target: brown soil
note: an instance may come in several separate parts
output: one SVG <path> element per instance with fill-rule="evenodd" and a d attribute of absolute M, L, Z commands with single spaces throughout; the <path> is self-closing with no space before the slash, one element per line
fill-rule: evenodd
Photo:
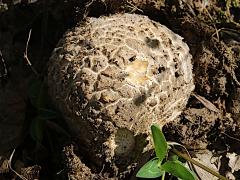
<path fill-rule="evenodd" d="M 155 2 L 150 0 L 139 1 L 135 0 L 128 1 L 106 0 L 86 1 L 40 0 L 30 4 L 25 1 L 13 4 L 3 0 L 0 4 L 0 52 L 0 83 L 0 179 L 17 178 L 16 174 L 6 166 L 6 161 L 10 156 L 14 147 L 16 149 L 11 162 L 12 168 L 29 179 L 82 179 L 134 179 L 137 169 L 150 158 L 151 152 L 146 154 L 139 165 L 133 165 L 120 174 L 114 175 L 113 170 L 107 165 L 100 167 L 89 160 L 90 158 L 85 155 L 86 147 L 76 144 L 60 113 L 55 110 L 49 99 L 45 80 L 48 60 L 52 51 L 65 31 L 87 16 L 97 17 L 111 13 L 124 12 L 143 14 L 165 25 L 173 31 L 181 35 L 189 46 L 193 59 L 193 72 L 195 76 L 195 90 L 188 103 L 187 107 L 180 117 L 180 124 L 169 123 L 164 128 L 164 132 L 168 140 L 178 142 L 184 145 L 192 152 L 199 149 L 209 149 L 225 157 L 227 152 L 240 153 L 240 57 L 240 6 L 239 1 L 224 0 L 218 1 L 168 0 Z M 32 29 L 27 50 L 29 63 L 24 56 L 27 41 L 30 29 Z M 220 167 L 222 175 L 227 171 L 226 167 Z M 240 173 L 234 174 L 238 180 Z"/>

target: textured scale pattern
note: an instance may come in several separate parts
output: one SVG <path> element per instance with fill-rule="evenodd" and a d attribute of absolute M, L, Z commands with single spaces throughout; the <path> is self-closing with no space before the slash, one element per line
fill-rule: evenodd
<path fill-rule="evenodd" d="M 85 143 L 95 142 L 96 146 L 104 144 L 106 147 L 105 155 L 110 148 L 110 156 L 114 157 L 114 150 L 118 146 L 114 140 L 116 132 L 120 127 L 131 131 L 132 135 L 143 134 L 149 134 L 151 124 L 156 123 L 162 126 L 166 123 L 175 120 L 185 107 L 189 97 L 194 87 L 192 71 L 191 57 L 187 44 L 183 42 L 181 37 L 162 25 L 149 19 L 148 17 L 134 14 L 117 14 L 109 17 L 90 18 L 73 29 L 68 31 L 60 41 L 51 58 L 49 64 L 48 82 L 50 91 L 54 101 L 66 117 L 70 127 L 77 134 L 84 135 Z M 96 148 L 95 154 L 102 154 L 101 148 Z M 119 154 L 128 154 L 123 149 Z M 130 144 L 135 143 L 131 139 Z M 124 148 L 128 150 L 133 148 Z"/>

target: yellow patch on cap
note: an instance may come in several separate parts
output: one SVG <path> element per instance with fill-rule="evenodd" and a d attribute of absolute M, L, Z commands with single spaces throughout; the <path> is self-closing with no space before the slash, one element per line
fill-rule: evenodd
<path fill-rule="evenodd" d="M 134 84 L 140 85 L 144 83 L 145 81 L 149 79 L 149 77 L 147 75 L 148 62 L 143 60 L 136 60 L 132 62 L 127 65 L 125 70 L 128 74 L 128 78 L 127 76 L 126 80 Z"/>

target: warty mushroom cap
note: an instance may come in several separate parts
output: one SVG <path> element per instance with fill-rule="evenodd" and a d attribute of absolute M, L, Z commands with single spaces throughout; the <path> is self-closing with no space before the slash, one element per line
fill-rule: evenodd
<path fill-rule="evenodd" d="M 156 123 L 162 127 L 164 124 L 175 120 L 185 107 L 189 97 L 194 88 L 191 58 L 187 44 L 182 41 L 183 38 L 173 32 L 163 25 L 151 20 L 146 16 L 134 14 L 124 14 L 118 14 L 96 18 L 88 18 L 73 29 L 69 30 L 59 42 L 50 59 L 48 73 L 48 79 L 49 91 L 53 100 L 65 117 L 70 128 L 75 135 L 79 137 L 81 143 L 83 143 L 89 153 L 93 153 L 96 158 L 105 161 L 111 161 L 115 156 L 128 157 L 135 149 L 137 135 L 149 135 L 151 124 Z"/>

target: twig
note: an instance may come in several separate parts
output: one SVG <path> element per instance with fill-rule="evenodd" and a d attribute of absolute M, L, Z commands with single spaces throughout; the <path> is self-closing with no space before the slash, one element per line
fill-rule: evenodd
<path fill-rule="evenodd" d="M 30 67 L 36 76 L 39 76 L 38 72 L 36 70 L 32 65 L 32 64 L 29 59 L 28 56 L 28 47 L 31 36 L 32 29 L 30 29 L 28 36 L 28 38 L 26 44 L 24 55 L 24 59 L 28 62 L 27 63 Z"/>
<path fill-rule="evenodd" d="M 172 151 L 177 155 L 181 157 L 190 162 L 206 171 L 211 174 L 217 177 L 221 180 L 229 180 L 229 179 L 221 175 L 217 172 L 202 164 L 186 155 L 173 148 Z"/>

